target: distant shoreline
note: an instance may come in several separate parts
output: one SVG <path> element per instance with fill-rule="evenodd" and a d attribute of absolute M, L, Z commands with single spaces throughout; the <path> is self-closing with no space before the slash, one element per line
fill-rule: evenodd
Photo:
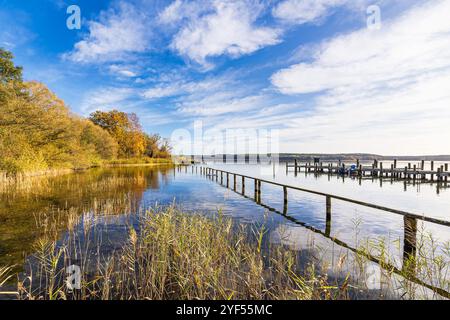
<path fill-rule="evenodd" d="M 450 155 L 440 155 L 406 156 L 391 156 L 393 155 L 386 156 L 374 154 L 362 153 L 351 153 L 335 154 L 305 153 L 301 154 L 291 153 L 281 153 L 277 155 L 274 153 L 273 157 L 278 158 L 280 162 L 293 161 L 293 160 L 304 161 L 314 161 L 314 158 L 318 158 L 322 161 L 354 161 L 358 160 L 363 161 L 371 161 L 375 160 L 382 161 L 394 160 L 403 161 L 450 161 Z M 256 159 L 258 155 L 252 154 L 248 155 L 240 154 L 235 155 L 229 154 L 224 155 L 219 153 L 218 155 L 204 155 L 203 158 L 206 161 L 216 160 L 222 161 L 223 157 L 226 156 L 227 161 L 233 161 L 234 157 L 241 159 L 248 157 L 251 159 Z M 201 156 L 194 156 L 197 160 L 203 156 Z M 261 158 L 266 158 L 266 155 L 262 155 Z"/>

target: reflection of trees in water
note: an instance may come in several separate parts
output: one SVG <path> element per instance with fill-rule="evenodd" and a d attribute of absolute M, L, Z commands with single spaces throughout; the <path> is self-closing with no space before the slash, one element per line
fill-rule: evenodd
<path fill-rule="evenodd" d="M 0 265 L 22 265 L 24 256 L 29 254 L 35 241 L 50 231 L 58 236 L 76 221 L 80 221 L 86 214 L 107 216 L 128 214 L 136 212 L 141 204 L 144 191 L 148 189 L 159 189 L 160 185 L 168 183 L 170 168 L 138 167 L 128 167 L 124 168 L 95 169 L 79 173 L 53 177 L 35 177 L 21 182 L 22 185 L 12 185 L 7 188 L 3 188 L 0 194 Z"/>

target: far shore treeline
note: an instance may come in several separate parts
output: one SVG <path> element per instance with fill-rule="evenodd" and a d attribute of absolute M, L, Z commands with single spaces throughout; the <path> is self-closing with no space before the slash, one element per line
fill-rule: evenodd
<path fill-rule="evenodd" d="M 120 159 L 126 159 L 128 163 L 133 160 L 148 162 L 149 158 L 170 158 L 170 146 L 157 134 L 149 135 L 143 131 L 138 118 L 135 114 L 128 114 L 117 110 L 113 110 L 108 112 L 96 111 L 87 119 L 72 113 L 65 103 L 60 99 L 43 84 L 35 81 L 25 82 L 22 77 L 22 68 L 17 66 L 13 62 L 13 55 L 9 52 L 0 48 L 0 170 L 12 174 L 57 169 L 80 169 L 99 165 Z"/>

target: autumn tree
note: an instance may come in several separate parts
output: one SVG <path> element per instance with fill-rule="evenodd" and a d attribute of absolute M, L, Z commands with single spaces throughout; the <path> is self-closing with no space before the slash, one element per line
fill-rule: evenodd
<path fill-rule="evenodd" d="M 12 54 L 0 49 L 0 169 L 11 173 L 40 170 L 50 168 L 74 168 L 87 167 L 115 157 L 118 149 L 117 144 L 107 131 L 93 124 L 89 121 L 71 113 L 65 103 L 43 84 L 35 81 L 29 82 L 22 82 L 21 67 L 16 67 L 12 61 Z"/>
<path fill-rule="evenodd" d="M 0 48 L 0 171 L 12 173 L 58 168 L 83 168 L 100 164 L 105 160 L 115 159 L 118 155 L 124 157 L 139 157 L 145 154 L 150 157 L 159 157 L 166 154 L 167 149 L 158 135 L 149 136 L 143 132 L 138 117 L 134 114 L 129 114 L 115 110 L 108 112 L 97 111 L 91 115 L 90 119 L 83 118 L 72 113 L 65 103 L 43 84 L 36 81 L 26 82 L 22 81 L 22 68 L 15 65 L 13 61 L 13 55 L 9 52 Z"/>
<path fill-rule="evenodd" d="M 101 127 L 110 133 L 116 140 L 119 146 L 119 156 L 126 157 L 138 157 L 143 155 L 146 147 L 145 136 L 139 123 L 138 117 L 133 113 L 129 114 L 115 110 L 107 112 L 97 111 L 91 114 L 89 119 L 95 124 Z"/>

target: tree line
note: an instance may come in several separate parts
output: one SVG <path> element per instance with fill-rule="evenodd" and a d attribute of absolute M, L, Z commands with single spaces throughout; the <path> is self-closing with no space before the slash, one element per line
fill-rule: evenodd
<path fill-rule="evenodd" d="M 22 75 L 22 68 L 14 64 L 12 53 L 0 48 L 0 171 L 15 173 L 62 168 L 84 168 L 102 164 L 107 161 L 116 159 L 149 157 L 154 158 L 170 158 L 170 148 L 168 143 L 157 134 L 151 135 L 144 132 L 136 115 L 114 110 L 106 112 L 98 111 L 94 112 L 87 119 L 72 113 L 65 103 L 43 84 L 35 81 L 24 81 Z"/>

